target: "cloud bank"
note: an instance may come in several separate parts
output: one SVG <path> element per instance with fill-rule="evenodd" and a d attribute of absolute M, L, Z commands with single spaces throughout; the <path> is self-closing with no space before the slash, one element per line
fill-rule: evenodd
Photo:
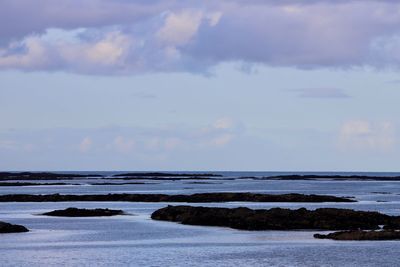
<path fill-rule="evenodd" d="M 282 1 L 193 1 L 151 0 L 145 1 L 107 0 L 74 0 L 70 1 L 32 0 L 5 0 L 0 2 L 0 69 L 15 69 L 27 71 L 62 71 L 91 74 L 132 74 L 148 72 L 168 72 L 173 71 L 206 72 L 219 63 L 234 62 L 303 68 L 351 68 L 355 67 L 398 68 L 400 61 L 400 3 L 396 1 L 331 1 L 327 0 L 299 1 L 286 0 Z"/>

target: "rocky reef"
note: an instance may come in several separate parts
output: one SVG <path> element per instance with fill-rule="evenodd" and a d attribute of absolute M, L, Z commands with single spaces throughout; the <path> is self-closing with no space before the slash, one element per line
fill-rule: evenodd
<path fill-rule="evenodd" d="M 0 202 L 55 202 L 78 201 L 116 201 L 139 202 L 179 202 L 198 203 L 221 202 L 241 201 L 246 202 L 307 202 L 311 203 L 326 202 L 357 202 L 354 200 L 349 198 L 324 195 L 285 194 L 278 195 L 266 194 L 244 193 L 238 193 L 225 192 L 221 193 L 203 193 L 188 195 L 177 195 L 155 194 L 118 194 L 96 195 L 62 195 L 58 194 L 42 195 L 15 194 L 9 195 L 0 195 Z"/>
<path fill-rule="evenodd" d="M 369 231 L 355 230 L 353 231 L 342 231 L 326 234 L 327 235 L 321 234 L 315 234 L 314 237 L 320 239 L 324 239 L 341 240 L 345 241 L 346 240 L 350 241 L 352 240 L 356 241 L 371 240 L 400 240 L 400 231 L 391 230 L 373 231 Z"/>
<path fill-rule="evenodd" d="M 313 210 L 309 210 L 302 208 L 294 210 L 278 208 L 254 210 L 245 207 L 233 208 L 225 208 L 181 206 L 168 206 L 154 212 L 150 217 L 155 220 L 171 221 L 191 225 L 218 226 L 223 226 L 236 229 L 249 230 L 298 230 L 303 229 L 318 230 L 356 230 L 363 229 L 372 230 L 379 229 L 381 225 L 387 224 L 399 217 L 390 216 L 376 212 L 356 211 L 348 209 L 324 208 Z"/>
<path fill-rule="evenodd" d="M 25 227 L 21 225 L 17 225 L 4 222 L 1 222 L 0 220 L 0 233 L 13 233 L 28 232 L 29 230 Z"/>
<path fill-rule="evenodd" d="M 49 212 L 43 213 L 42 215 L 50 216 L 69 217 L 89 217 L 108 216 L 122 215 L 125 213 L 121 210 L 103 209 L 102 208 L 92 209 L 81 209 L 72 207 L 62 210 L 56 210 Z"/>

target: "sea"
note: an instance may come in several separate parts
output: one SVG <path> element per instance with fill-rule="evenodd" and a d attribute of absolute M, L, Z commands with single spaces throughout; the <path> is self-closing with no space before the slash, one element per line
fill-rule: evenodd
<path fill-rule="evenodd" d="M 152 212 L 168 205 L 182 205 L 186 203 L 100 202 L 67 202 L 19 203 L 8 202 L 0 204 L 0 221 L 25 225 L 31 232 L 0 235 L 0 266 L 205 266 L 383 266 L 400 266 L 400 241 L 338 241 L 316 239 L 312 236 L 316 233 L 326 233 L 330 231 L 246 231 L 220 227 L 190 226 L 173 222 L 155 221 L 150 218 Z M 357 201 L 353 203 L 259 203 L 249 202 L 203 203 L 187 204 L 194 206 L 225 207 L 248 207 L 254 209 L 266 209 L 276 207 L 295 209 L 301 208 L 314 209 L 322 207 L 331 207 L 380 212 L 391 215 L 400 215 L 400 181 L 315 179 L 309 180 L 272 180 L 267 177 L 290 174 L 393 176 L 400 176 L 400 173 L 336 172 L 186 172 L 183 173 L 210 173 L 222 175 L 208 180 L 156 180 L 146 179 L 131 181 L 116 180 L 112 175 L 126 172 L 73 172 L 81 174 L 100 174 L 106 178 L 82 178 L 55 182 L 65 182 L 69 185 L 17 186 L 0 187 L 0 195 L 13 194 L 93 194 L 126 193 L 189 194 L 211 192 L 247 192 L 277 194 L 291 193 L 314 194 L 354 197 Z M 110 217 L 70 218 L 41 216 L 45 212 L 69 207 L 86 208 L 107 208 L 124 210 L 128 215 Z M 125 182 L 144 182 L 141 184 L 117 185 L 92 185 L 104 182 L 120 183 Z M 45 180 L 36 182 L 50 183 L 54 181 Z"/>

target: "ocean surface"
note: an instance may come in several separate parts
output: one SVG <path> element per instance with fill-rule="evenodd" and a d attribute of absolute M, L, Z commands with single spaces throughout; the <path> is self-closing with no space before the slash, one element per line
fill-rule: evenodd
<path fill-rule="evenodd" d="M 185 203 L 80 202 L 12 203 L 0 203 L 0 221 L 26 225 L 31 231 L 27 233 L 9 234 L 0 235 L 0 266 L 178 266 L 399 266 L 400 241 L 338 241 L 314 239 L 313 234 L 324 231 L 245 231 L 219 227 L 189 226 L 171 222 L 154 221 L 150 219 L 151 213 L 169 204 L 178 205 Z M 358 202 L 352 203 L 257 203 L 241 202 L 219 203 L 189 203 L 198 206 L 267 208 L 280 207 L 295 209 L 302 207 L 313 209 L 321 207 L 333 207 L 380 212 L 392 215 L 400 215 L 400 181 L 349 181 L 327 180 L 299 180 L 293 181 L 245 179 L 238 177 L 267 177 L 277 175 L 294 173 L 270 172 L 211 172 L 224 175 L 223 179 L 216 177 L 211 180 L 161 180 L 123 181 L 110 177 L 117 172 L 96 172 L 109 177 L 105 179 L 93 178 L 70 180 L 64 182 L 78 185 L 10 187 L 0 187 L 0 195 L 9 194 L 48 194 L 52 193 L 69 194 L 147 193 L 188 194 L 203 192 L 251 192 L 277 194 L 288 193 L 321 194 L 355 197 Z M 50 217 L 39 215 L 44 212 L 68 207 L 89 208 L 111 208 L 124 210 L 128 215 L 105 218 L 74 218 Z M 297 173 L 309 174 L 391 176 L 400 176 L 400 173 Z M 90 185 L 94 182 L 143 182 L 146 184 L 118 185 Z"/>

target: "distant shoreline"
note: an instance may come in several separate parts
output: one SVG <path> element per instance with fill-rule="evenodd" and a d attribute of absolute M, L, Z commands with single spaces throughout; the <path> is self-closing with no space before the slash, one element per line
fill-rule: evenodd
<path fill-rule="evenodd" d="M 358 181 L 400 181 L 400 175 L 376 175 L 344 174 L 295 174 L 265 175 L 269 172 L 262 173 L 261 171 L 259 175 L 247 175 L 228 176 L 224 175 L 219 172 L 214 173 L 210 172 L 203 173 L 193 172 L 138 172 L 116 173 L 109 175 L 105 175 L 98 173 L 86 173 L 84 172 L 80 173 L 44 172 L 0 172 L 0 181 L 15 181 L 22 180 L 26 181 L 41 180 L 63 180 L 86 179 L 122 180 L 169 180 L 173 181 L 178 180 L 232 180 L 241 179 L 264 180 L 336 180 L 343 181 L 347 180 Z M 233 172 L 232 173 L 241 174 L 244 172 Z"/>

